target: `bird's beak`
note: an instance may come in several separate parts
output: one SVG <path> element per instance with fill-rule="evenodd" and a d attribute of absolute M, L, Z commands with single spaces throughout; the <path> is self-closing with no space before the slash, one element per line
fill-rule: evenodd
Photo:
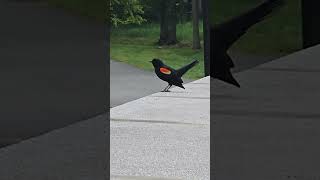
<path fill-rule="evenodd" d="M 152 61 L 150 61 L 148 62 L 152 63 Z"/>

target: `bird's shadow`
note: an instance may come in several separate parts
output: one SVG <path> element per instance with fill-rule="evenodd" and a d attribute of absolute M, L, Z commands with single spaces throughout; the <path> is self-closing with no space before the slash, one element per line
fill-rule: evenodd
<path fill-rule="evenodd" d="M 178 94 L 187 93 L 187 91 L 170 91 L 168 92 L 160 91 L 160 93 L 174 94 Z"/>

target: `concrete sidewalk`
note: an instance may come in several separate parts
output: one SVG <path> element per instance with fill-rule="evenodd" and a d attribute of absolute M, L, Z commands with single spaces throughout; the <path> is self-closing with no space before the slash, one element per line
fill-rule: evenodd
<path fill-rule="evenodd" d="M 320 136 L 320 115 L 319 111 L 320 103 L 320 45 L 279 59 L 274 61 L 235 75 L 241 85 L 240 89 L 228 85 L 222 82 L 214 80 L 211 83 L 213 90 L 211 95 L 212 131 L 214 135 L 213 140 L 215 147 L 215 165 L 214 169 L 216 178 L 220 180 L 227 180 L 234 179 L 241 180 L 302 179 L 318 179 L 320 176 L 319 170 L 320 164 L 320 158 L 319 154 L 320 150 L 319 140 Z"/>
<path fill-rule="evenodd" d="M 182 179 L 195 180 L 206 180 L 210 179 L 210 148 L 210 114 L 210 78 L 208 77 L 186 84 L 185 83 L 186 90 L 174 88 L 168 93 L 159 92 L 125 104 L 115 107 L 110 110 L 110 115 L 111 119 L 110 126 L 111 145 L 110 150 L 110 166 L 111 178 L 116 179 L 141 179 L 143 176 L 145 179 L 160 178 Z"/>

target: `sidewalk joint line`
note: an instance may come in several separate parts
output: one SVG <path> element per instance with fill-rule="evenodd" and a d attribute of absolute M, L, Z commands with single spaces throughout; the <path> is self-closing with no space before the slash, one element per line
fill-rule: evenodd
<path fill-rule="evenodd" d="M 196 125 L 205 126 L 210 124 L 204 124 L 192 123 L 188 123 L 173 121 L 168 121 L 152 120 L 144 120 L 128 119 L 119 119 L 111 118 L 110 121 L 119 122 L 128 122 L 145 123 L 153 123 L 168 124 L 172 124 L 189 125 Z"/>
<path fill-rule="evenodd" d="M 210 97 L 190 97 L 176 96 L 162 96 L 152 95 L 148 97 L 160 97 L 169 98 L 173 98 L 188 99 L 210 99 Z"/>
<path fill-rule="evenodd" d="M 210 83 L 194 83 L 190 82 L 192 83 L 188 83 L 185 85 L 192 84 L 201 84 L 208 85 Z"/>

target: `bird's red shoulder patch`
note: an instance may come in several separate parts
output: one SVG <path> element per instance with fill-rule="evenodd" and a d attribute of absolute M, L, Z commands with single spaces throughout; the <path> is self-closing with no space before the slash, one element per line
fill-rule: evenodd
<path fill-rule="evenodd" d="M 171 74 L 171 71 L 169 69 L 165 68 L 160 68 L 160 72 L 164 74 Z"/>

